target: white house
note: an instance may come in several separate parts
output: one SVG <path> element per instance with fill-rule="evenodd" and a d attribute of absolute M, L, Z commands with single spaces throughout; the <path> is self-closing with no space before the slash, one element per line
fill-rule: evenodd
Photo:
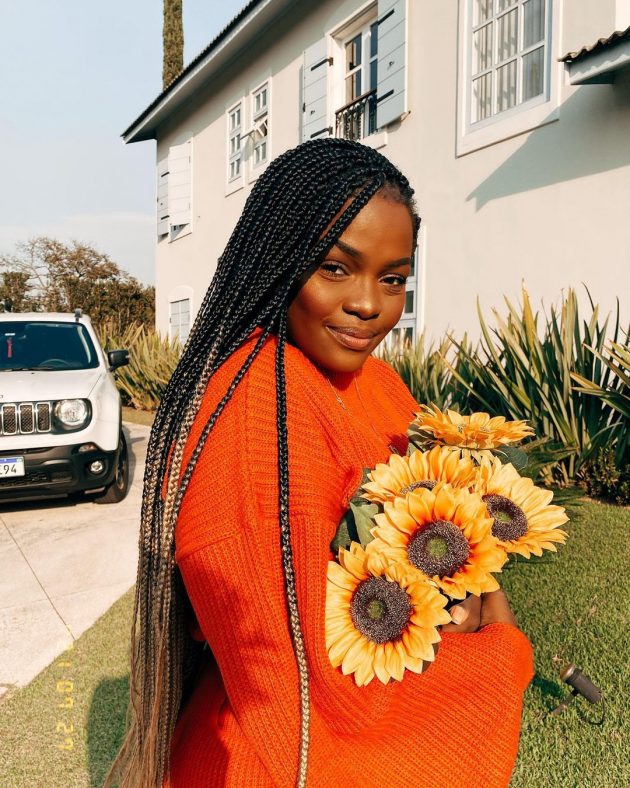
<path fill-rule="evenodd" d="M 123 133 L 124 142 L 157 140 L 157 238 L 156 261 L 157 328 L 184 338 L 254 181 L 272 158 L 303 140 L 324 135 L 350 136 L 379 149 L 406 173 L 414 186 L 423 221 L 416 264 L 400 329 L 412 337 L 423 328 L 435 339 L 448 329 L 477 336 L 476 295 L 484 308 L 504 308 L 503 295 L 517 302 L 523 280 L 536 305 L 556 303 L 563 289 L 587 284 L 593 299 L 609 312 L 618 295 L 627 320 L 630 297 L 630 246 L 627 226 L 630 213 L 630 0 L 252 0 Z"/>

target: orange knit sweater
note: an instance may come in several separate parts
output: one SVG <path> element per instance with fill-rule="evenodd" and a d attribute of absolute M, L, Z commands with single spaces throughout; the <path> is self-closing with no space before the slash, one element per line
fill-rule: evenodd
<path fill-rule="evenodd" d="M 495 622 L 472 634 L 445 633 L 435 663 L 421 676 L 406 671 L 403 681 L 383 685 L 376 679 L 362 689 L 330 664 L 325 647 L 324 615 L 329 544 L 337 525 L 361 479 L 361 469 L 387 460 L 390 441 L 403 453 L 407 446 L 405 431 L 418 406 L 399 377 L 387 364 L 371 356 L 357 373 L 322 373 L 297 347 L 286 346 L 286 372 L 290 482 L 290 514 L 299 603 L 310 669 L 311 719 L 308 784 L 313 788 L 351 788 L 358 785 L 394 788 L 488 788 L 508 785 L 517 752 L 523 691 L 532 678 L 532 651 L 526 635 L 511 625 Z M 207 665 L 178 719 L 171 746 L 171 767 L 164 784 L 177 788 L 294 786 L 297 768 L 299 735 L 299 698 L 297 670 L 289 630 L 279 546 L 275 376 L 274 363 L 277 340 L 271 336 L 234 393 L 204 447 L 183 501 L 175 532 L 176 558 L 198 622 L 197 637 L 207 640 L 217 662 Z M 259 328 L 212 378 L 185 450 L 186 462 L 207 419 L 260 334 Z M 345 411 L 335 395 L 335 389 L 348 407 Z"/>

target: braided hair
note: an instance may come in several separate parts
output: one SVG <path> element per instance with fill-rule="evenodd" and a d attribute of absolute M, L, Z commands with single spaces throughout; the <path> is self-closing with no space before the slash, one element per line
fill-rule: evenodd
<path fill-rule="evenodd" d="M 230 398 L 271 332 L 277 335 L 276 376 L 279 489 L 279 534 L 290 628 L 300 678 L 301 732 L 297 786 L 305 785 L 308 753 L 309 707 L 308 669 L 297 602 L 290 533 L 289 489 L 284 352 L 287 339 L 287 308 L 298 287 L 377 191 L 408 206 L 413 223 L 413 244 L 415 249 L 420 221 L 409 182 L 387 158 L 368 146 L 345 139 L 325 138 L 307 141 L 275 158 L 258 178 L 218 264 L 216 273 L 205 295 L 178 364 L 168 384 L 157 411 L 148 442 L 141 513 L 138 571 L 131 634 L 130 698 L 126 733 L 120 750 L 105 779 L 104 787 L 147 788 L 161 787 L 168 765 L 170 743 L 180 705 L 189 691 L 201 645 L 189 635 L 185 623 L 190 604 L 174 557 L 174 528 L 180 505 L 205 441 Z M 182 474 L 183 449 L 212 374 L 243 343 L 257 326 L 264 330 L 206 424 Z"/>

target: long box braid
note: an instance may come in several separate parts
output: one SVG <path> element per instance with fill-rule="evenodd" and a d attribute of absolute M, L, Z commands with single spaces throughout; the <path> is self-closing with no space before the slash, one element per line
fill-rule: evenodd
<path fill-rule="evenodd" d="M 298 669 L 301 716 L 297 786 L 307 785 L 310 708 L 308 666 L 298 603 L 291 542 L 289 502 L 289 471 L 284 354 L 287 337 L 287 308 L 300 283 L 314 268 L 378 189 L 408 206 L 414 223 L 414 248 L 420 223 L 409 182 L 389 160 L 370 147 L 345 139 L 325 138 L 305 142 L 277 157 L 258 178 L 217 266 L 217 270 L 203 300 L 180 359 L 158 407 L 148 441 L 139 532 L 139 556 L 130 645 L 130 696 L 124 741 L 104 781 L 104 788 L 161 788 L 168 766 L 170 743 L 188 677 L 195 675 L 191 667 L 199 657 L 199 646 L 185 628 L 186 593 L 175 560 L 174 528 L 182 500 L 208 435 L 271 332 L 277 334 L 276 376 L 279 489 L 279 537 L 290 631 Z M 211 376 L 259 325 L 264 330 L 204 427 L 186 468 L 182 468 L 184 448 Z M 352 202 L 327 229 L 349 198 Z M 166 478 L 166 493 L 162 497 L 162 485 Z"/>

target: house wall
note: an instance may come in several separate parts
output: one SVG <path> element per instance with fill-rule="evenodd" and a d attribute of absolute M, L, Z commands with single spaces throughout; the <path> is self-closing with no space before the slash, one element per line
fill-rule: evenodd
<path fill-rule="evenodd" d="M 569 287 L 577 288 L 583 305 L 588 302 L 583 282 L 604 313 L 612 309 L 618 295 L 629 321 L 630 253 L 625 231 L 630 179 L 630 71 L 618 76 L 613 85 L 569 86 L 557 57 L 611 34 L 620 10 L 615 0 L 563 0 L 551 66 L 559 97 L 558 117 L 538 128 L 463 155 L 456 155 L 458 119 L 458 3 L 453 0 L 410 0 L 409 5 L 408 89 L 409 116 L 389 129 L 383 152 L 406 173 L 414 186 L 423 223 L 425 259 L 424 321 L 428 335 L 437 339 L 446 330 L 478 337 L 477 296 L 487 317 L 493 306 L 505 315 L 504 296 L 517 303 L 524 282 L 537 309 L 542 298 L 547 309 Z M 195 314 L 252 185 L 225 196 L 226 109 L 271 74 L 271 157 L 299 143 L 300 71 L 303 50 L 362 5 L 356 0 L 329 2 L 305 2 L 298 21 L 287 16 L 253 44 L 237 64 L 225 70 L 158 134 L 158 161 L 170 146 L 193 136 L 193 232 L 172 242 L 161 240 L 156 251 L 157 325 L 164 332 L 168 327 L 168 302 L 182 285 L 194 290 L 192 309 Z"/>

